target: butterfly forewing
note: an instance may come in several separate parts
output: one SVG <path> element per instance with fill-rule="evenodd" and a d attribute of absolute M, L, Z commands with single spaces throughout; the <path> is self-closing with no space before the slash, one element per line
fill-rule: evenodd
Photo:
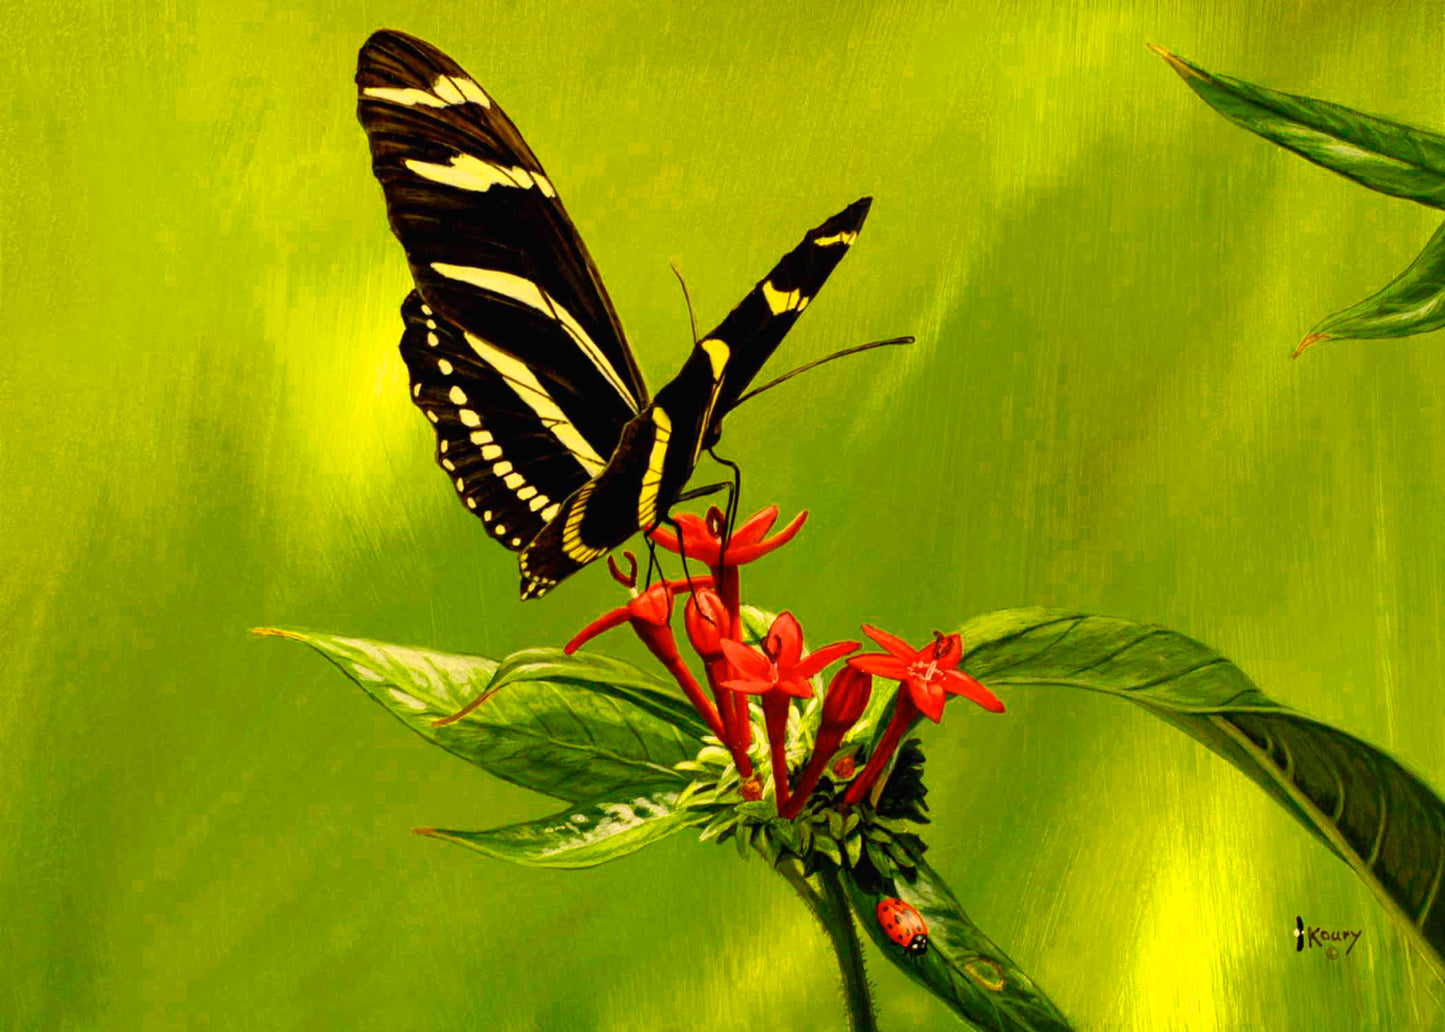
<path fill-rule="evenodd" d="M 516 358 L 532 370 L 538 385 L 601 464 L 614 448 L 624 423 L 648 400 L 640 375 L 594 265 L 540 163 L 499 106 L 455 62 L 430 45 L 400 32 L 375 33 L 362 48 L 357 72 L 359 117 L 370 141 L 374 171 L 383 188 L 392 229 L 405 248 L 418 291 L 431 308 L 461 330 Z"/>
<path fill-rule="evenodd" d="M 561 444 L 552 429 L 527 402 L 529 371 L 512 357 L 495 352 L 488 363 L 455 327 L 412 291 L 401 308 L 405 327 L 400 349 L 410 375 L 413 401 L 427 416 L 437 435 L 436 461 L 448 475 L 459 498 L 504 546 L 515 551 L 525 546 L 560 509 L 560 504 L 590 479 L 587 465 Z"/>
<path fill-rule="evenodd" d="M 712 416 L 711 438 L 715 439 L 715 424 L 732 408 L 809 303 L 817 296 L 825 281 L 855 241 L 872 204 L 872 197 L 863 197 L 810 231 L 794 249 L 785 255 L 720 324 L 703 338 L 723 341 L 729 348 L 729 358 Z"/>

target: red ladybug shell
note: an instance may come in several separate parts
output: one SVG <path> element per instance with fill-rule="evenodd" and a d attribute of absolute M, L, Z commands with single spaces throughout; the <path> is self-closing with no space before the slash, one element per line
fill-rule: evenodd
<path fill-rule="evenodd" d="M 908 955 L 921 955 L 927 952 L 928 944 L 927 926 L 919 912 L 911 905 L 899 898 L 890 897 L 880 900 L 876 910 L 877 920 L 887 936 L 903 948 Z"/>

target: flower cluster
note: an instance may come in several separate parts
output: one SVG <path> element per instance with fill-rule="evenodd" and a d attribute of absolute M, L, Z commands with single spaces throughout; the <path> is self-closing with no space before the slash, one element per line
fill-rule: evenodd
<path fill-rule="evenodd" d="M 864 624 L 863 632 L 885 651 L 852 655 L 861 645 L 856 641 L 837 641 L 804 655 L 802 626 L 789 611 L 780 612 L 756 647 L 746 643 L 741 611 L 739 568 L 788 543 L 807 519 L 805 511 L 769 538 L 779 510 L 773 505 L 750 518 L 730 534 L 721 511 L 711 507 L 705 519 L 687 513 L 677 516 L 678 535 L 660 528 L 650 534 L 655 544 L 707 567 L 708 573 L 677 580 L 662 580 L 643 591 L 636 589 L 636 559 L 628 554 L 631 570 L 625 576 L 609 558 L 613 576 L 632 591 L 631 601 L 591 622 L 566 645 L 568 655 L 601 632 L 627 623 L 672 676 L 735 763 L 745 799 L 760 800 L 764 790 L 751 762 L 752 726 L 748 699 L 757 698 L 767 735 L 773 784 L 780 817 L 797 817 L 847 735 L 867 709 L 875 676 L 900 683 L 889 721 L 860 774 L 850 754 L 832 766 L 832 781 L 848 784 L 843 804 L 856 805 L 877 786 L 904 734 L 921 714 L 938 723 L 948 696 L 960 695 L 993 712 L 1004 712 L 1003 704 L 983 685 L 959 668 L 963 653 L 960 635 L 935 632 L 935 640 L 918 650 L 890 633 Z M 812 678 L 845 656 L 846 661 L 829 681 L 817 719 L 811 754 L 795 780 L 789 769 L 785 739 L 794 701 L 813 698 Z M 683 618 L 687 636 L 703 667 L 712 698 L 706 695 L 681 655 L 670 624 L 677 594 L 689 594 Z"/>

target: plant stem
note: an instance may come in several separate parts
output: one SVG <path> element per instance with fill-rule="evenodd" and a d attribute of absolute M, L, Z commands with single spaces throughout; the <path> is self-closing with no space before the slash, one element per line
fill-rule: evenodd
<path fill-rule="evenodd" d="M 821 892 L 805 877 L 796 861 L 788 861 L 777 868 L 798 893 L 823 927 L 833 947 L 842 978 L 850 1032 L 877 1032 L 876 1019 L 866 975 L 862 950 L 845 893 L 836 871 L 822 870 L 815 877 L 820 884 Z"/>

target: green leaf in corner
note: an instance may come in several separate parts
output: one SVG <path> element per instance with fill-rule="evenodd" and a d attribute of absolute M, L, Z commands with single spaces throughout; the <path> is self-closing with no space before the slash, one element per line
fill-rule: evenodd
<path fill-rule="evenodd" d="M 975 926 L 941 878 L 921 857 L 914 856 L 916 868 L 913 879 L 892 878 L 879 893 L 866 891 L 845 871 L 843 882 L 858 920 L 884 955 L 911 979 L 931 992 L 962 1018 L 977 1027 L 1002 1032 L 1068 1032 L 1072 1028 L 1054 1004 L 1012 960 Z M 878 902 L 891 895 L 902 899 L 917 910 L 926 924 L 930 947 L 921 957 L 908 955 L 884 933 L 876 914 Z"/>
<path fill-rule="evenodd" d="M 1445 136 L 1395 121 L 1367 114 L 1334 103 L 1280 92 L 1211 72 L 1152 43 L 1149 47 L 1166 61 L 1195 93 L 1227 119 L 1313 162 L 1376 191 L 1445 210 Z"/>
<path fill-rule="evenodd" d="M 1211 72 L 1152 43 L 1149 47 L 1161 56 L 1202 99 L 1231 121 L 1330 170 L 1374 190 L 1436 208 L 1445 208 L 1445 135 L 1368 114 L 1325 101 L 1279 92 Z M 1309 346 L 1330 339 L 1388 339 L 1428 332 L 1445 326 L 1445 229 L 1442 225 L 1412 264 L 1379 292 L 1322 320 L 1297 345 L 1292 356 L 1297 358 Z"/>
<path fill-rule="evenodd" d="M 1159 626 L 1042 608 L 1000 611 L 970 620 L 962 629 L 967 670 L 994 690 L 1016 687 L 1072 687 L 1113 695 L 1130 701 L 1203 743 L 1247 774 L 1335 854 L 1348 863 L 1416 941 L 1436 970 L 1445 976 L 1445 803 L 1426 782 L 1381 750 L 1353 736 L 1271 700 L 1234 664 L 1199 642 Z"/>
<path fill-rule="evenodd" d="M 673 765 L 696 757 L 705 729 L 687 704 L 658 681 L 627 665 L 591 655 L 566 657 L 558 650 L 527 650 L 500 664 L 484 657 L 454 654 L 323 633 L 259 629 L 256 633 L 298 640 L 319 652 L 386 709 L 421 736 L 506 781 L 571 802 L 627 798 L 658 788 L 680 790 L 692 779 Z"/>
<path fill-rule="evenodd" d="M 1432 331 L 1445 326 L 1445 224 L 1441 225 L 1413 263 L 1399 276 L 1380 291 L 1351 307 L 1332 314 L 1315 326 L 1296 348 L 1293 358 L 1315 343 L 1331 339 L 1383 339 L 1407 336 Z"/>
<path fill-rule="evenodd" d="M 531 867 L 575 869 L 592 867 L 631 854 L 706 817 L 673 807 L 675 793 L 659 792 L 625 801 L 609 801 L 578 804 L 544 819 L 480 832 L 439 829 L 417 829 L 417 833 L 459 844 L 495 858 Z"/>

